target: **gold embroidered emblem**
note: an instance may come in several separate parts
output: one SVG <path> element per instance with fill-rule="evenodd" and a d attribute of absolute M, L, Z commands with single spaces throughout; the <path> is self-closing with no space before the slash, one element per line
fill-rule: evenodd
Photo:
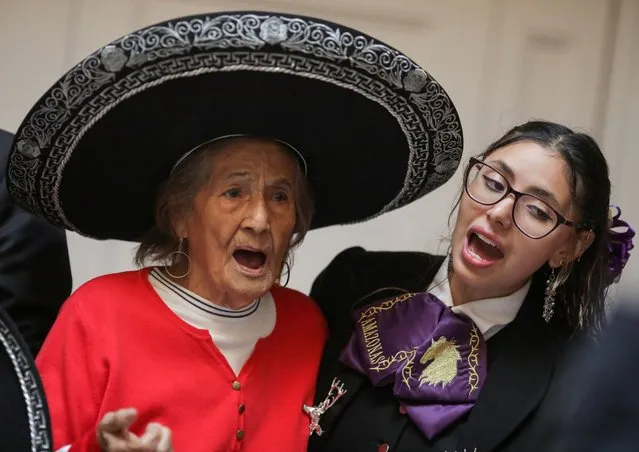
<path fill-rule="evenodd" d="M 392 355 L 386 355 L 383 349 L 375 316 L 381 312 L 391 309 L 397 304 L 408 300 L 416 294 L 408 293 L 387 300 L 378 306 L 370 307 L 360 314 L 358 322 L 361 329 L 365 347 L 371 364 L 370 369 L 379 372 L 387 369 L 398 362 L 402 365 L 401 370 L 402 380 L 405 385 L 410 388 L 417 356 L 417 347 L 405 350 L 400 350 Z M 442 336 L 437 341 L 431 340 L 431 344 L 420 359 L 421 364 L 427 364 L 419 378 L 419 385 L 427 384 L 435 386 L 440 384 L 444 387 L 451 383 L 458 375 L 458 361 L 463 360 L 458 345 L 454 339 L 449 340 Z M 479 361 L 480 335 L 476 326 L 472 324 L 468 346 L 470 350 L 467 358 L 469 395 L 478 390 L 480 383 L 480 377 L 478 373 Z"/>
<path fill-rule="evenodd" d="M 443 388 L 453 381 L 457 375 L 458 370 L 457 362 L 462 360 L 462 358 L 455 340 L 449 340 L 442 336 L 436 340 L 431 340 L 431 344 L 421 358 L 420 363 L 426 365 L 419 378 L 420 386 L 424 384 L 429 384 L 435 386 L 441 383 Z"/>

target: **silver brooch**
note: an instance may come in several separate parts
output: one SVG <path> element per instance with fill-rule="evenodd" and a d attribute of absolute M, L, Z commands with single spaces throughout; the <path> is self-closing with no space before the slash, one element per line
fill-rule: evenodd
<path fill-rule="evenodd" d="M 334 378 L 327 396 L 318 406 L 310 406 L 304 405 L 303 410 L 310 416 L 311 420 L 309 431 L 309 436 L 311 436 L 315 431 L 319 437 L 323 434 L 323 430 L 319 424 L 320 419 L 323 414 L 336 403 L 336 401 L 340 398 L 347 392 L 344 388 L 343 384 L 338 380 Z"/>
<path fill-rule="evenodd" d="M 28 158 L 33 159 L 38 158 L 41 154 L 40 148 L 36 142 L 32 140 L 26 139 L 28 140 L 22 140 L 18 141 L 17 146 L 16 146 L 19 153 Z"/>
<path fill-rule="evenodd" d="M 428 76 L 424 70 L 420 69 L 415 69 L 411 71 L 404 77 L 403 82 L 404 88 L 408 91 L 416 93 L 420 92 L 428 82 Z"/>
<path fill-rule="evenodd" d="M 124 51 L 120 48 L 113 45 L 108 45 L 101 50 L 100 57 L 102 63 L 107 71 L 112 72 L 117 72 L 121 70 L 125 65 L 127 61 L 127 57 Z"/>
<path fill-rule="evenodd" d="M 284 41 L 288 38 L 288 29 L 286 24 L 280 19 L 276 17 L 271 17 L 262 23 L 259 35 L 262 40 L 272 45 L 278 44 Z"/>

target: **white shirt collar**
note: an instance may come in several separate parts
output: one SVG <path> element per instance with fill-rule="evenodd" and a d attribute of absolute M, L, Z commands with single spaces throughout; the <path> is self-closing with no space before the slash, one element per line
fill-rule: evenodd
<path fill-rule="evenodd" d="M 448 278 L 449 257 L 447 257 L 440 267 L 427 292 L 437 297 L 454 312 L 466 315 L 475 323 L 482 333 L 486 341 L 508 324 L 513 321 L 522 305 L 530 287 L 530 280 L 522 287 L 513 293 L 504 297 L 492 298 L 472 301 L 459 306 L 454 306 Z"/>

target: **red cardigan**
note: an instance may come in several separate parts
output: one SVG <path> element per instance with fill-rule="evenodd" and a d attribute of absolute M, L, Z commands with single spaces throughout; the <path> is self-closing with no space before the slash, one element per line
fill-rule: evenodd
<path fill-rule="evenodd" d="M 309 435 L 309 417 L 302 411 L 303 404 L 312 404 L 318 367 L 327 332 L 321 312 L 309 298 L 294 290 L 278 287 L 272 289 L 277 318 L 274 330 L 269 337 L 259 340 L 253 353 L 237 377 L 205 331 L 195 328 L 184 322 L 167 307 L 148 282 L 148 269 L 98 277 L 80 287 L 65 303 L 36 360 L 43 382 L 51 414 L 55 449 L 71 444 L 71 452 L 98 451 L 95 428 L 106 412 L 131 406 L 138 410 L 138 418 L 130 430 L 140 435 L 148 422 L 158 422 L 171 428 L 175 452 L 247 451 L 305 451 Z"/>

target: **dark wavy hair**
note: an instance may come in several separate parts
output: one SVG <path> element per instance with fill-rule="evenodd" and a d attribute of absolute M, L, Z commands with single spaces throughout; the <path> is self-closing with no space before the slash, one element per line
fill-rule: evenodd
<path fill-rule="evenodd" d="M 567 164 L 568 172 L 567 176 L 572 196 L 574 211 L 578 212 L 580 220 L 576 227 L 578 231 L 593 231 L 595 240 L 578 259 L 561 267 L 556 279 L 556 304 L 553 321 L 564 321 L 573 332 L 586 331 L 597 333 L 604 329 L 606 322 L 605 302 L 608 287 L 611 283 L 608 266 L 609 224 L 609 210 L 611 186 L 607 162 L 596 141 L 588 134 L 576 132 L 560 124 L 544 121 L 530 121 L 513 128 L 487 148 L 479 157 L 485 158 L 500 148 L 520 142 L 533 142 L 560 155 Z M 535 279 L 545 281 L 549 275 L 551 270 L 546 263 L 534 275 Z M 463 194 L 462 189 L 449 218 L 449 226 Z"/>

